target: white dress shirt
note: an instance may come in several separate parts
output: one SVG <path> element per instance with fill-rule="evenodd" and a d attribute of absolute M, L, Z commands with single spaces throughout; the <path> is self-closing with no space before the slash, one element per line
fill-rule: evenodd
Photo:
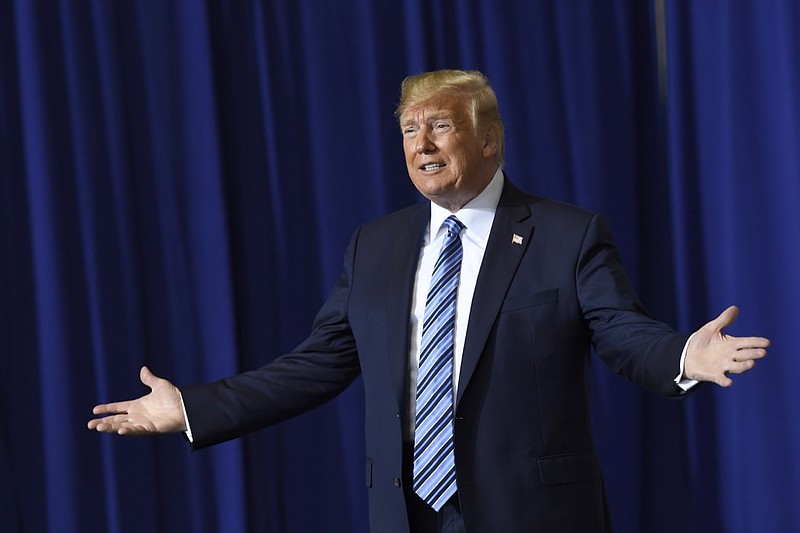
<path fill-rule="evenodd" d="M 429 226 L 424 236 L 414 285 L 410 323 L 409 394 L 410 440 L 413 440 L 417 374 L 426 300 L 435 263 L 439 255 L 446 232 L 443 223 L 450 215 L 454 214 L 466 227 L 460 233 L 463 249 L 463 255 L 456 302 L 456 319 L 454 337 L 453 391 L 457 390 L 465 339 L 476 283 L 499 200 L 502 192 L 504 181 L 502 170 L 498 168 L 492 180 L 482 192 L 457 212 L 454 213 L 431 202 L 431 213 Z"/>

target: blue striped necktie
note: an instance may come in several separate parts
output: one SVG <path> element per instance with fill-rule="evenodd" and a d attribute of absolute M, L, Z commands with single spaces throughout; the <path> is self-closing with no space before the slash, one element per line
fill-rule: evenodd
<path fill-rule="evenodd" d="M 419 362 L 416 398 L 413 487 L 415 492 L 437 512 L 456 491 L 456 480 L 454 446 L 453 358 L 456 300 L 463 252 L 459 234 L 465 226 L 452 214 L 444 223 L 448 232 L 435 265 L 426 302 Z"/>

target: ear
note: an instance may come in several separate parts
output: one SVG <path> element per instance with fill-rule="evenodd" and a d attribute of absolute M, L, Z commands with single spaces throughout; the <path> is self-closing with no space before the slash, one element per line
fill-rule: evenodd
<path fill-rule="evenodd" d="M 484 137 L 483 156 L 487 158 L 495 156 L 497 154 L 499 143 L 500 130 L 498 124 L 492 124 L 486 128 L 486 132 Z"/>

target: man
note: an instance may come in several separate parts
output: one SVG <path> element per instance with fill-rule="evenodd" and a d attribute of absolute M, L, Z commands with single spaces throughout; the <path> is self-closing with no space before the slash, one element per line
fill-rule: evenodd
<path fill-rule="evenodd" d="M 455 531 L 598 532 L 610 530 L 600 469 L 591 438 L 586 374 L 590 345 L 619 374 L 656 393 L 678 397 L 698 381 L 712 381 L 726 388 L 732 383 L 727 374 L 747 371 L 767 352 L 768 339 L 728 337 L 721 332 L 738 314 L 733 306 L 689 337 L 647 317 L 622 269 L 605 220 L 595 214 L 520 192 L 503 174 L 503 127 L 494 92 L 479 72 L 437 71 L 405 79 L 398 111 L 408 172 L 415 187 L 429 200 L 360 227 L 351 240 L 339 280 L 317 316 L 311 335 L 295 351 L 260 369 L 210 384 L 179 389 L 142 368 L 141 379 L 153 392 L 137 400 L 96 406 L 89 428 L 126 435 L 186 431 L 194 449 L 211 445 L 295 416 L 336 396 L 361 372 L 366 392 L 367 483 L 370 499 L 370 524 L 374 531 Z"/>

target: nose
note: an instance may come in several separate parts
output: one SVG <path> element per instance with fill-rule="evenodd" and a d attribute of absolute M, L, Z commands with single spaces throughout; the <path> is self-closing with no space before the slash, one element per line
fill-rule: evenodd
<path fill-rule="evenodd" d="M 422 128 L 419 132 L 416 138 L 415 151 L 419 154 L 425 154 L 434 152 L 436 150 L 436 146 L 431 139 L 430 132 L 427 128 Z"/>

